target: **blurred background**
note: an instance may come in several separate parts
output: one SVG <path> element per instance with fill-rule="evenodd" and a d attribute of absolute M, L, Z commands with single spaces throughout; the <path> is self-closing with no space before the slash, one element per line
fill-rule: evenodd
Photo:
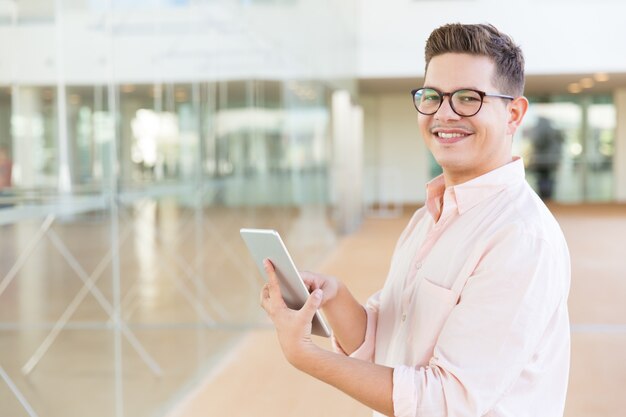
<path fill-rule="evenodd" d="M 512 36 L 525 52 L 530 110 L 513 146 L 524 158 L 529 182 L 552 207 L 560 208 L 565 225 L 606 206 L 618 226 L 626 222 L 626 69 L 626 55 L 620 49 L 626 37 L 626 4 L 611 0 L 584 1 L 530 0 L 526 3 L 486 0 L 315 0 L 0 0 L 0 417 L 161 416 L 171 412 L 210 375 L 216 373 L 250 331 L 269 328 L 257 303 L 262 280 L 238 235 L 241 227 L 275 228 L 280 232 L 301 269 L 317 268 L 370 219 L 404 219 L 425 200 L 424 183 L 441 172 L 421 141 L 409 90 L 421 87 L 424 73 L 423 49 L 428 33 L 445 22 L 490 23 Z M 618 306 L 591 327 L 574 327 L 574 331 L 609 334 L 617 338 L 616 353 L 624 347 L 626 312 Z M 620 273 L 626 270 L 622 258 L 612 257 L 611 295 L 626 296 Z M 626 385 L 626 372 L 619 371 L 610 384 Z M 607 253 L 624 245 L 615 233 Z M 581 234 L 598 234 L 593 221 Z M 621 229 L 608 225 L 603 239 Z M 594 274 L 593 261 L 583 264 Z"/>

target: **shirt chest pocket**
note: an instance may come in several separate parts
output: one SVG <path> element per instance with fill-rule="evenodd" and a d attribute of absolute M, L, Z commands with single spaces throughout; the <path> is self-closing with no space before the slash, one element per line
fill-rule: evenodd
<path fill-rule="evenodd" d="M 412 308 L 408 325 L 407 334 L 408 338 L 407 355 L 408 364 L 416 366 L 426 366 L 432 356 L 436 342 L 447 319 L 458 301 L 459 296 L 457 292 L 437 285 L 431 282 L 427 278 L 423 278 L 419 284 L 414 300 L 411 304 Z"/>

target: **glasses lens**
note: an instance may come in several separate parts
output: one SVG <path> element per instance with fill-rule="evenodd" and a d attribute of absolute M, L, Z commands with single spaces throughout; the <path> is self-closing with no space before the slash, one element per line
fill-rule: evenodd
<path fill-rule="evenodd" d="M 477 92 L 472 90 L 460 90 L 453 93 L 451 103 L 453 108 L 456 113 L 462 116 L 471 116 L 475 114 L 480 110 L 482 103 L 482 99 L 481 95 Z"/>
<path fill-rule="evenodd" d="M 441 97 L 439 93 L 435 90 L 426 88 L 417 90 L 414 96 L 414 102 L 415 106 L 421 113 L 428 114 L 434 114 L 438 109 L 440 105 L 441 101 Z"/>

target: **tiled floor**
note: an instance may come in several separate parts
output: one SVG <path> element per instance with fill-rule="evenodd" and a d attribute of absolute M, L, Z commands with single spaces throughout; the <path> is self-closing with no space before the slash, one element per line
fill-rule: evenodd
<path fill-rule="evenodd" d="M 626 409 L 626 309 L 626 255 L 624 241 L 626 234 L 626 206 L 552 206 L 554 211 L 567 237 L 572 257 L 573 272 L 570 305 L 572 324 L 572 367 L 565 417 L 623 417 Z M 282 358 L 273 330 L 267 329 L 249 333 L 227 363 L 206 378 L 168 417 L 227 416 L 231 417 L 258 416 L 287 417 L 340 416 L 363 417 L 371 415 L 370 411 L 338 391 L 292 369 Z M 341 241 L 337 249 L 320 267 L 321 271 L 341 276 L 362 301 L 382 284 L 395 240 L 408 220 L 407 216 L 392 220 L 369 219 L 357 233 Z"/>

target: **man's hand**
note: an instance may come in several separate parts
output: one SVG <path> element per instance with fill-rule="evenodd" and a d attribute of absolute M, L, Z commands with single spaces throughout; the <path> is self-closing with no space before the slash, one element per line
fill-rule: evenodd
<path fill-rule="evenodd" d="M 287 360 L 297 368 L 301 368 L 306 360 L 307 355 L 321 349 L 312 342 L 311 336 L 312 322 L 315 313 L 322 303 L 323 295 L 322 289 L 315 289 L 300 310 L 292 310 L 285 303 L 281 293 L 278 280 L 273 266 L 270 261 L 266 259 L 264 265 L 268 278 L 268 282 L 261 291 L 261 305 L 275 325 L 280 345 Z"/>
<path fill-rule="evenodd" d="M 300 310 L 292 310 L 284 302 L 274 268 L 269 260 L 265 260 L 264 264 L 268 277 L 268 282 L 261 291 L 261 304 L 275 325 L 280 345 L 287 360 L 296 368 L 320 380 L 332 385 L 366 405 L 388 416 L 393 416 L 392 389 L 393 369 L 326 351 L 315 345 L 311 339 L 312 318 L 322 303 L 326 290 L 333 291 L 329 280 L 316 287 Z M 360 327 L 365 328 L 365 312 L 355 300 L 349 297 L 353 315 L 361 315 Z M 335 295 L 330 298 L 342 299 L 342 285 L 334 285 Z M 350 316 L 349 311 L 344 310 L 344 316 Z M 347 295 L 343 291 L 343 298 Z"/>
<path fill-rule="evenodd" d="M 300 274 L 308 289 L 311 293 L 318 289 L 323 290 L 323 296 L 321 306 L 324 307 L 328 302 L 333 300 L 337 295 L 340 284 L 339 280 L 334 277 L 306 271 L 301 271 Z"/>
<path fill-rule="evenodd" d="M 335 339 L 346 353 L 352 353 L 363 343 L 364 339 L 367 322 L 366 314 L 364 309 L 360 304 L 352 295 L 346 286 L 339 280 L 333 276 L 326 275 L 310 272 L 300 272 L 301 276 L 310 292 L 320 288 L 323 292 L 323 296 L 321 304 L 326 318 L 331 326 Z"/>

